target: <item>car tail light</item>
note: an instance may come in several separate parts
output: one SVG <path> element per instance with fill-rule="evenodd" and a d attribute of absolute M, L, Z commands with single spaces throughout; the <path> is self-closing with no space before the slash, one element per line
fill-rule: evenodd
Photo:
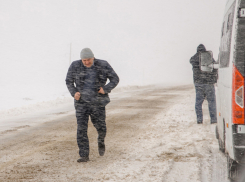
<path fill-rule="evenodd" d="M 232 89 L 232 107 L 233 123 L 236 124 L 244 124 L 244 78 L 241 74 L 234 65 L 233 68 L 233 72 Z"/>

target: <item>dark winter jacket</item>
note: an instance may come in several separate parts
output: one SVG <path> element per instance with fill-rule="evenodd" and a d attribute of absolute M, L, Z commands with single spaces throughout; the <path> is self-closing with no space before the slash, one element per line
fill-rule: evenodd
<path fill-rule="evenodd" d="M 107 61 L 96 59 L 94 59 L 94 64 L 97 74 L 95 82 L 97 91 L 102 87 L 104 90 L 105 94 L 103 94 L 97 93 L 97 97 L 99 105 L 103 106 L 107 105 L 110 101 L 108 94 L 109 92 L 110 94 L 111 90 L 115 88 L 119 82 L 119 78 L 118 76 L 113 69 L 109 64 Z M 86 76 L 86 68 L 83 64 L 81 60 L 73 61 L 69 68 L 66 78 L 66 84 L 68 89 L 72 96 L 73 98 L 75 94 L 77 92 L 83 93 L 82 92 L 85 78 Z M 111 81 L 107 84 L 106 85 L 107 80 L 108 79 Z M 74 102 L 81 102 L 81 98 L 80 99 L 79 101 L 74 100 L 76 101 Z M 82 93 L 81 96 L 82 97 L 83 97 Z"/>
<path fill-rule="evenodd" d="M 205 46 L 201 44 L 197 47 L 197 52 L 190 60 L 191 65 L 192 63 L 193 71 L 193 75 L 194 83 L 203 84 L 213 84 L 217 82 L 217 70 L 215 69 L 210 73 L 201 71 L 200 69 L 199 62 L 199 57 L 201 52 L 205 52 L 206 50 Z M 213 61 L 215 62 L 214 59 Z"/>

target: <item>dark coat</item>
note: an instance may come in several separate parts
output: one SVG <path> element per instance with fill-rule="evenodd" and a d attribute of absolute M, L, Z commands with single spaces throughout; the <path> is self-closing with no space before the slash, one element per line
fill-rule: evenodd
<path fill-rule="evenodd" d="M 212 69 L 214 70 L 210 73 L 201 71 L 200 69 L 199 62 L 200 52 L 205 52 L 206 50 L 205 46 L 201 44 L 197 47 L 197 52 L 192 58 L 191 56 L 190 63 L 192 64 L 193 70 L 193 77 L 194 83 L 203 84 L 213 84 L 217 82 L 217 69 Z M 213 61 L 215 62 L 214 59 Z"/>
<path fill-rule="evenodd" d="M 96 81 L 96 86 L 97 92 L 101 86 L 104 90 L 105 94 L 101 94 L 99 92 L 97 96 L 99 105 L 103 106 L 107 105 L 110 101 L 108 93 L 110 93 L 112 89 L 116 87 L 119 82 L 119 77 L 107 61 L 96 59 L 94 59 L 94 65 L 96 70 L 97 76 L 95 83 Z M 71 94 L 72 97 L 74 97 L 75 93 L 78 92 L 82 93 L 82 91 L 85 79 L 86 74 L 86 70 L 81 60 L 76 60 L 70 65 L 66 78 L 66 84 L 68 89 Z M 107 79 L 111 80 L 110 81 L 107 85 L 106 83 Z M 82 100 L 80 99 L 81 100 L 77 102 L 79 102 Z"/>

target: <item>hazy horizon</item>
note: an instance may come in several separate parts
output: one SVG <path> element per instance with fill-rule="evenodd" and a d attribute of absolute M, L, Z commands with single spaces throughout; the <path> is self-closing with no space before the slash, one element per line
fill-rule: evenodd
<path fill-rule="evenodd" d="M 159 0 L 152 1 L 148 0 L 119 1 L 115 0 L 68 1 L 48 0 L 37 1 L 25 0 L 17 0 L 5 1 L 1 0 L 0 13 L 0 27 L 1 47 L 0 51 L 1 65 L 0 72 L 1 96 L 10 97 L 14 94 L 27 95 L 39 94 L 44 95 L 67 92 L 65 84 L 65 78 L 70 62 L 79 59 L 81 48 L 88 47 L 92 49 L 96 58 L 107 60 L 118 74 L 120 78 L 119 86 L 136 85 L 146 85 L 160 83 L 192 84 L 192 70 L 188 60 L 195 54 L 197 46 L 201 43 L 205 45 L 208 50 L 212 50 L 217 60 L 223 15 L 226 1 L 220 0 L 214 1 L 208 0 L 204 1 L 188 0 L 163 1 Z"/>

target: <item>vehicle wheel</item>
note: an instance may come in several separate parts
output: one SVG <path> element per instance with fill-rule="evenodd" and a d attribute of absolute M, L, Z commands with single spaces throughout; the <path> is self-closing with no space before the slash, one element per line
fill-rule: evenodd
<path fill-rule="evenodd" d="M 215 135 L 216 133 L 216 139 L 220 139 L 219 138 L 218 128 L 216 124 Z"/>
<path fill-rule="evenodd" d="M 227 166 L 228 178 L 232 180 L 232 181 L 236 181 L 238 178 L 238 163 L 232 159 L 231 159 L 229 155 L 227 155 Z"/>
<path fill-rule="evenodd" d="M 219 145 L 219 150 L 224 153 L 225 153 L 225 131 L 226 133 L 225 126 L 225 121 L 223 121 L 223 137 L 219 137 L 218 141 Z M 220 139 L 223 138 L 223 141 Z"/>
<path fill-rule="evenodd" d="M 225 153 L 225 148 L 224 144 L 221 139 L 218 139 L 219 146 L 219 150 L 224 153 Z"/>

